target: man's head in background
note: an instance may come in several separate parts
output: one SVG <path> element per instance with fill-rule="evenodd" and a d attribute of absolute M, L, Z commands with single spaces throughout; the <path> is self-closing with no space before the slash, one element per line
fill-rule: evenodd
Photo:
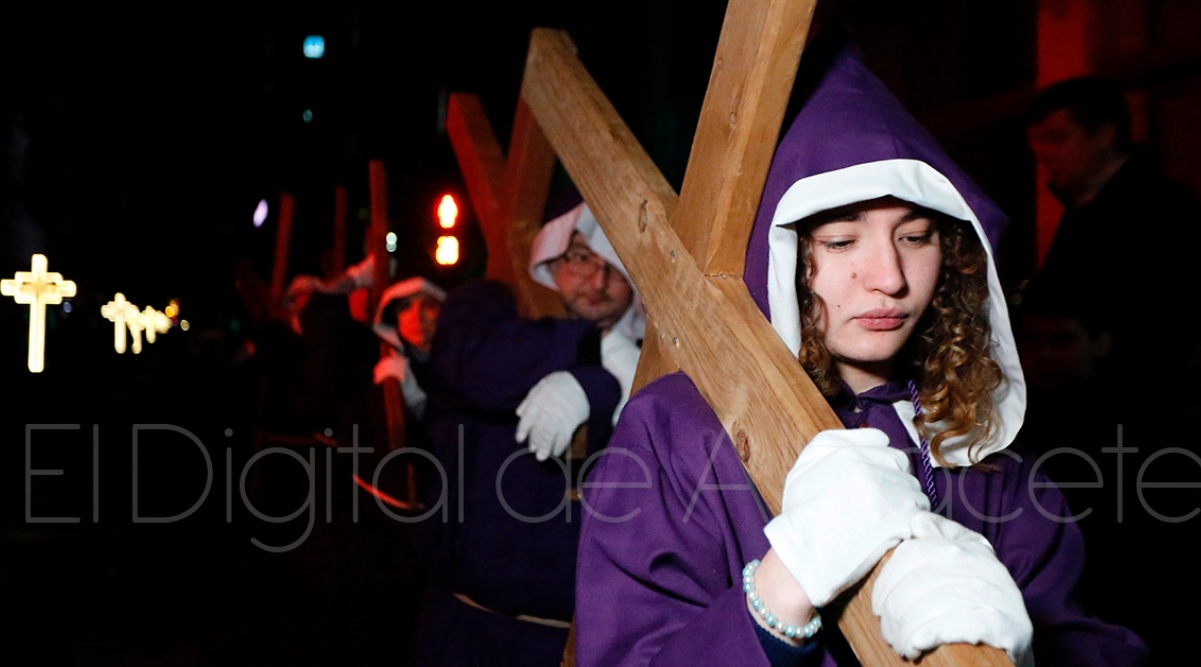
<path fill-rule="evenodd" d="M 1055 83 L 1040 91 L 1026 113 L 1027 140 L 1036 161 L 1046 170 L 1049 188 L 1070 207 L 1078 206 L 1089 201 L 1129 156 L 1133 147 L 1130 111 L 1123 93 L 1117 86 L 1096 77 L 1076 77 Z"/>
<path fill-rule="evenodd" d="M 581 203 L 566 213 L 546 223 L 534 240 L 531 251 L 530 272 L 535 281 L 560 293 L 571 316 L 596 322 L 603 329 L 611 328 L 624 322 L 637 331 L 626 331 L 635 340 L 641 337 L 642 321 L 636 295 L 625 269 L 587 204 Z"/>

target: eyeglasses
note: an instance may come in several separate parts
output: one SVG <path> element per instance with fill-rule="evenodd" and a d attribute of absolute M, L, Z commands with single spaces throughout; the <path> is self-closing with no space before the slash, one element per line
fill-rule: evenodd
<path fill-rule="evenodd" d="M 555 264 L 552 268 L 556 273 L 560 268 L 568 270 L 574 275 L 581 278 L 590 278 L 603 268 L 607 277 L 611 266 L 603 258 L 596 254 L 585 250 L 572 249 L 551 261 Z"/>

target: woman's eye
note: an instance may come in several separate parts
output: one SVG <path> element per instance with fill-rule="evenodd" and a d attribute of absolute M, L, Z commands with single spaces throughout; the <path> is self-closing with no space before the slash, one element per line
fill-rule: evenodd
<path fill-rule="evenodd" d="M 910 245 L 919 246 L 929 244 L 933 236 L 933 230 L 920 233 L 915 233 L 907 234 L 901 237 L 902 241 Z"/>
<path fill-rule="evenodd" d="M 821 245 L 826 249 L 834 251 L 843 250 L 850 247 L 854 242 L 851 240 L 826 240 L 821 242 Z"/>

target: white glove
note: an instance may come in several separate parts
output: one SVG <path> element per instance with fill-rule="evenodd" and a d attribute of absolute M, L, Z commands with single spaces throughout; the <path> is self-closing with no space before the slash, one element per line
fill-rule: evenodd
<path fill-rule="evenodd" d="M 601 348 L 602 366 L 618 380 L 621 387 L 621 398 L 613 414 L 612 423 L 616 425 L 621 412 L 630 395 L 640 355 L 640 348 L 632 341 L 624 335 L 614 330 L 610 330 L 602 337 Z"/>
<path fill-rule="evenodd" d="M 1033 629 L 1018 586 L 1004 565 L 996 558 L 993 548 L 983 536 L 951 520 L 930 512 L 915 515 L 911 523 L 912 536 L 896 548 L 876 579 L 872 595 L 873 611 L 881 617 L 881 634 L 899 654 L 911 660 L 926 650 L 948 643 L 982 643 L 1005 650 L 1017 666 L 1033 665 L 1031 646 Z"/>
<path fill-rule="evenodd" d="M 322 290 L 322 280 L 315 276 L 304 274 L 295 276 L 288 286 L 285 291 L 283 300 L 285 309 L 292 310 L 297 301 L 312 294 Z"/>
<path fill-rule="evenodd" d="M 345 291 L 352 291 L 353 289 L 370 288 L 374 286 L 374 255 L 368 255 L 365 259 L 354 265 L 346 269 L 343 275 L 350 280 L 349 288 Z"/>
<path fill-rule="evenodd" d="M 590 413 L 590 407 L 586 394 L 577 380 L 568 371 L 555 371 L 541 379 L 528 393 L 516 410 L 520 419 L 516 432 L 516 441 L 520 443 L 528 438 L 528 449 L 535 454 L 538 461 L 543 461 L 552 456 L 559 456 L 568 448 L 576 428 L 586 421 Z"/>
<path fill-rule="evenodd" d="M 399 382 L 406 405 L 419 417 L 423 416 L 427 395 L 419 385 L 413 373 L 409 372 L 409 363 L 407 357 L 402 354 L 392 354 L 381 357 L 374 367 L 374 384 L 381 384 L 389 378 L 394 378 Z"/>
<path fill-rule="evenodd" d="M 888 550 L 910 535 L 910 518 L 931 507 L 916 478 L 909 473 L 908 459 L 902 451 L 889 447 L 887 434 L 875 428 L 825 430 L 817 434 L 801 453 L 786 478 L 781 512 L 763 530 L 781 561 L 805 591 L 814 606 L 823 606 L 864 576 Z"/>
<path fill-rule="evenodd" d="M 381 384 L 389 378 L 393 378 L 402 383 L 409 374 L 408 369 L 408 360 L 404 355 L 398 354 L 389 354 L 381 357 L 374 367 L 374 380 L 375 384 Z"/>

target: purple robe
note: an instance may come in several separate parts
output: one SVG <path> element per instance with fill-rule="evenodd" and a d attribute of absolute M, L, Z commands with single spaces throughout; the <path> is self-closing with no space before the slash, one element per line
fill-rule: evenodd
<path fill-rule="evenodd" d="M 627 404 L 612 440 L 584 484 L 584 519 L 577 588 L 577 666 L 610 667 L 641 665 L 767 665 L 741 587 L 741 569 L 750 559 L 762 557 L 770 547 L 762 531 L 770 516 L 715 415 L 686 375 L 676 373 L 649 384 Z M 1077 525 L 1052 518 L 1071 516 L 1060 491 L 1031 470 L 1033 460 L 1000 453 L 988 460 L 998 468 L 990 473 L 972 469 L 936 470 L 935 484 L 943 509 L 950 518 L 986 536 L 1021 588 L 1034 628 L 1034 653 L 1039 665 L 1141 665 L 1146 647 L 1128 630 L 1102 622 L 1080 610 L 1073 594 L 1083 562 L 1083 541 Z M 831 623 L 819 636 L 835 650 L 822 651 L 820 665 L 852 664 L 835 659 L 842 641 Z"/>
<path fill-rule="evenodd" d="M 769 665 L 741 588 L 741 570 L 748 561 L 763 557 L 771 547 L 762 530 L 771 517 L 718 419 L 686 374 L 676 373 L 649 384 L 629 400 L 609 446 L 601 454 L 584 485 L 584 515 L 577 574 L 577 664 L 581 667 L 736 665 Z M 814 212 L 889 195 L 938 211 L 970 225 L 984 245 L 997 240 L 1006 221 L 1004 214 L 952 162 L 861 62 L 855 49 L 837 49 L 832 60 L 823 60 L 815 45 L 808 46 L 802 67 L 819 63 L 821 76 L 776 151 L 748 247 L 744 278 L 750 293 L 794 353 L 799 345 L 795 291 L 796 233 L 787 226 Z M 1081 609 L 1075 592 L 1084 557 L 1079 526 L 1055 517 L 1071 517 L 1061 493 L 1027 461 L 1004 449 L 1021 425 L 1024 408 L 1024 384 L 990 254 L 988 303 L 994 357 L 1007 379 L 994 395 L 1001 444 L 987 460 L 991 471 L 962 467 L 933 470 L 930 494 L 939 500 L 934 509 L 986 537 L 1021 589 L 1034 628 L 1033 653 L 1039 665 L 1142 665 L 1147 646 L 1129 630 L 1102 622 Z M 907 405 L 903 377 L 857 397 L 846 396 L 833 407 L 847 426 L 871 425 L 889 433 L 891 445 L 910 453 L 914 471 L 926 485 L 922 459 L 893 405 Z M 832 622 L 818 635 L 819 647 L 805 657 L 815 665 L 857 664 Z"/>
<path fill-rule="evenodd" d="M 611 435 L 611 418 L 620 396 L 619 382 L 600 365 L 599 332 L 594 323 L 585 320 L 521 319 L 511 293 L 497 282 L 477 282 L 454 290 L 443 305 L 430 355 L 429 403 L 426 416 L 434 455 L 446 478 L 433 480 L 420 526 L 421 548 L 436 592 L 431 595 L 421 665 L 559 665 L 568 630 L 514 619 L 520 615 L 570 622 L 573 614 L 573 587 L 580 516 L 579 502 L 568 497 L 578 478 L 578 464 L 552 459 L 541 463 L 516 440 L 516 408 L 533 385 L 552 371 L 567 370 L 579 381 L 592 406 L 587 424 L 589 451 L 600 449 Z M 451 596 L 456 592 L 493 611 L 471 608 Z"/>

